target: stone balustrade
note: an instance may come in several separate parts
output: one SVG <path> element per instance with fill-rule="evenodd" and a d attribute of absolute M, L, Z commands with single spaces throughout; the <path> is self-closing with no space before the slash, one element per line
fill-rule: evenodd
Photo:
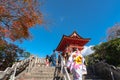
<path fill-rule="evenodd" d="M 31 59 L 29 58 L 26 59 L 19 62 L 15 62 L 12 66 L 13 67 L 7 67 L 4 71 L 0 71 L 0 80 L 8 80 L 9 79 L 10 80 L 11 75 L 13 75 L 13 74 L 16 75 L 23 71 L 29 64 L 29 63 Z M 15 70 L 16 68 L 16 72 Z M 16 74 L 14 74 L 14 73 L 15 73 Z"/>
<path fill-rule="evenodd" d="M 97 62 L 94 66 L 95 73 L 102 77 L 103 78 L 107 80 L 120 80 L 120 69 L 110 65 L 106 63 L 100 62 L 98 64 Z"/>

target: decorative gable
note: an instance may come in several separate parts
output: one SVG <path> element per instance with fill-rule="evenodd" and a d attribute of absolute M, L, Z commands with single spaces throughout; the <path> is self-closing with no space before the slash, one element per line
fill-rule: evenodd
<path fill-rule="evenodd" d="M 71 36 L 70 34 L 70 37 L 75 38 L 83 38 L 80 36 L 74 31 L 72 34 Z"/>

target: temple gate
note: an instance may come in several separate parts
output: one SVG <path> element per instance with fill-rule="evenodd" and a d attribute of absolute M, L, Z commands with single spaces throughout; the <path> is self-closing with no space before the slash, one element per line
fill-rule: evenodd
<path fill-rule="evenodd" d="M 80 35 L 79 36 L 75 30 L 71 35 L 68 36 L 64 35 L 63 36 L 59 44 L 56 49 L 56 51 L 58 51 L 62 52 L 63 57 L 68 59 L 68 58 L 70 55 L 73 49 L 74 48 L 78 48 L 80 52 L 82 50 L 83 50 L 85 44 L 89 42 L 90 38 L 82 38 Z"/>

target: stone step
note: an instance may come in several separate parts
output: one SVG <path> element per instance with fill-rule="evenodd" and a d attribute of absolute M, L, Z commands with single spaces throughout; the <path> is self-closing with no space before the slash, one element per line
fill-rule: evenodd
<path fill-rule="evenodd" d="M 31 72 L 31 75 L 43 75 L 41 74 L 45 75 L 49 75 L 47 74 L 53 75 L 54 74 L 54 70 L 53 72 L 46 72 L 42 71 L 44 72 Z"/>
<path fill-rule="evenodd" d="M 53 80 L 53 78 L 31 78 L 25 79 L 27 78 L 21 78 L 16 80 Z"/>
<path fill-rule="evenodd" d="M 102 79 L 98 76 L 94 75 L 83 75 L 84 79 L 87 80 L 85 79 L 90 80 L 88 79 L 93 80 L 104 80 Z"/>
<path fill-rule="evenodd" d="M 39 70 L 35 71 L 37 70 L 32 70 L 31 73 L 38 73 L 36 72 L 40 73 L 44 73 L 42 72 L 47 73 L 52 73 L 56 70 Z"/>
<path fill-rule="evenodd" d="M 31 74 L 31 76 L 48 76 L 49 75 L 50 76 L 54 76 L 54 74 Z"/>
<path fill-rule="evenodd" d="M 85 77 L 87 76 L 83 76 L 85 80 L 104 80 L 99 77 L 94 75 L 88 75 L 90 76 Z"/>
<path fill-rule="evenodd" d="M 86 75 L 85 78 L 89 78 L 87 79 L 92 78 L 99 79 L 101 77 L 94 75 Z"/>
<path fill-rule="evenodd" d="M 50 69 L 55 69 L 55 67 L 48 67 L 44 66 L 46 67 L 39 66 L 38 67 L 34 67 L 34 69 L 47 69 L 45 68 Z"/>
<path fill-rule="evenodd" d="M 55 70 L 55 68 L 43 68 L 39 67 L 41 68 L 36 68 L 32 69 L 32 71 L 39 72 L 40 71 L 51 72 Z"/>
<path fill-rule="evenodd" d="M 84 79 L 85 80 L 105 80 L 100 78 L 102 77 L 96 76 L 97 75 L 93 72 L 92 68 L 88 67 L 87 68 L 87 75 L 83 75 Z"/>
<path fill-rule="evenodd" d="M 34 72 L 32 71 L 37 72 L 54 72 L 56 70 L 51 70 L 47 69 L 45 70 L 33 70 L 30 72 Z"/>
<path fill-rule="evenodd" d="M 102 79 L 83 79 L 86 80 L 104 80 Z"/>
<path fill-rule="evenodd" d="M 43 76 L 47 77 L 50 76 L 54 76 L 54 74 L 48 74 L 50 73 L 46 74 L 48 73 L 42 74 L 43 73 L 38 74 L 34 73 L 27 73 L 22 76 L 32 76 L 33 77 L 40 76 L 44 77 Z"/>
<path fill-rule="evenodd" d="M 24 76 L 24 78 L 53 78 L 55 76 L 53 75 L 33 75 L 29 76 Z"/>
<path fill-rule="evenodd" d="M 38 66 L 40 67 L 35 67 L 28 73 L 24 73 L 26 74 L 22 75 L 17 79 L 15 80 L 53 80 L 54 76 L 55 67 L 44 67 Z"/>
<path fill-rule="evenodd" d="M 32 78 L 37 79 L 39 79 L 37 80 L 42 79 L 48 79 L 52 80 L 54 76 L 55 75 L 34 75 L 26 74 L 22 76 L 18 79 L 17 80 L 23 79 L 27 80 L 26 79 L 30 80 L 28 79 L 34 79 Z"/>

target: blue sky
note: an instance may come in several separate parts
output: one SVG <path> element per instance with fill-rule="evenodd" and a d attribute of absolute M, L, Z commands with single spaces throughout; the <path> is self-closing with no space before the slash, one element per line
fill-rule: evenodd
<path fill-rule="evenodd" d="M 89 46 L 94 45 L 101 43 L 99 42 L 105 41 L 106 34 L 106 30 L 110 27 L 114 25 L 116 23 L 120 22 L 120 0 L 46 0 L 42 6 L 41 5 L 41 10 L 45 19 L 45 25 L 38 25 L 34 28 L 30 29 L 31 35 L 32 33 L 33 39 L 31 40 L 26 40 L 22 43 L 17 43 L 19 46 L 27 51 L 28 51 L 37 56 L 41 57 L 45 57 L 47 53 L 48 54 L 52 54 L 52 52 L 58 45 L 61 39 L 63 34 L 68 35 L 70 35 L 73 31 L 77 31 L 78 34 L 84 38 L 91 38 L 90 42 L 85 46 Z"/>

